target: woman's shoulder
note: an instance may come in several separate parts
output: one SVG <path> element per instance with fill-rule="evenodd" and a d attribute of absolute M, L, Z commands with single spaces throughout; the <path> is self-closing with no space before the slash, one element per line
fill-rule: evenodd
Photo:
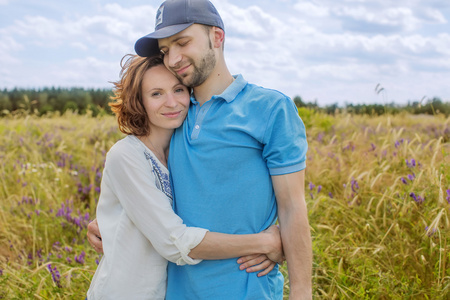
<path fill-rule="evenodd" d="M 139 141 L 135 136 L 129 135 L 116 142 L 109 150 L 106 156 L 106 161 L 113 161 L 122 160 L 123 158 L 130 159 L 139 159 L 140 155 L 137 154 L 142 153 L 142 150 L 140 146 Z"/>
<path fill-rule="evenodd" d="M 109 150 L 107 154 L 110 155 L 110 154 L 119 153 L 123 153 L 123 152 L 127 153 L 134 150 L 138 151 L 138 138 L 134 136 L 130 135 L 127 136 L 117 141 Z"/>

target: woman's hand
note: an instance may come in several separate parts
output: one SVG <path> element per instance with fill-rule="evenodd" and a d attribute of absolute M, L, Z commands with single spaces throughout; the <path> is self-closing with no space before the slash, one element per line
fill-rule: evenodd
<path fill-rule="evenodd" d="M 266 275 L 271 271 L 272 271 L 276 264 L 277 263 L 271 260 L 264 254 L 253 254 L 255 255 L 244 256 L 238 259 L 237 263 L 238 262 L 240 270 L 244 270 L 249 273 L 253 272 L 257 272 L 262 270 L 262 272 L 260 272 L 256 275 L 259 277 Z"/>
<path fill-rule="evenodd" d="M 285 260 L 282 243 L 280 230 L 278 225 L 272 225 L 267 229 L 260 233 L 261 234 L 266 234 L 269 239 L 268 247 L 268 251 L 265 253 L 269 259 L 280 264 L 282 264 Z"/>
<path fill-rule="evenodd" d="M 267 253 L 263 254 L 256 254 L 240 257 L 237 262 L 241 265 L 238 267 L 242 270 L 246 270 L 246 272 L 257 272 L 263 270 L 256 276 L 260 277 L 268 274 L 274 268 L 277 263 L 282 264 L 285 260 L 282 244 L 281 237 L 278 225 L 273 225 L 259 234 L 264 238 L 268 240 L 268 249 Z"/>

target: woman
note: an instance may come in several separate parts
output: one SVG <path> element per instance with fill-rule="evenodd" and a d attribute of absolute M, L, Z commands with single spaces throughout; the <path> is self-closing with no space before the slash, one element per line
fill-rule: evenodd
<path fill-rule="evenodd" d="M 190 101 L 190 94 L 188 88 L 181 84 L 175 76 L 166 69 L 160 57 L 148 58 L 129 55 L 122 68 L 121 79 L 115 83 L 115 103 L 109 104 L 117 117 L 120 130 L 128 136 L 115 144 L 107 154 L 101 186 L 101 193 L 97 209 L 97 218 L 102 239 L 104 255 L 92 280 L 88 293 L 88 300 L 103 299 L 164 299 L 166 284 L 166 268 L 168 260 L 181 265 L 198 263 L 203 259 L 224 259 L 255 254 L 266 254 L 254 260 L 242 259 L 248 262 L 242 269 L 249 265 L 256 265 L 250 271 L 262 271 L 258 276 L 267 274 L 276 264 L 266 257 L 270 256 L 274 261 L 282 261 L 281 241 L 276 226 L 260 234 L 242 235 L 232 235 L 210 232 L 206 229 L 185 226 L 182 221 L 172 210 L 172 194 L 167 165 L 169 143 L 174 129 L 180 126 L 186 116 Z"/>

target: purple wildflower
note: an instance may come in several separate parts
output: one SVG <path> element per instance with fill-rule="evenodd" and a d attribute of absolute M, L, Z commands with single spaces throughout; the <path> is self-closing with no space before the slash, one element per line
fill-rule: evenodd
<path fill-rule="evenodd" d="M 4 275 L 3 274 L 3 269 L 0 269 L 0 276 Z"/>
<path fill-rule="evenodd" d="M 414 172 L 413 174 L 408 174 L 408 176 L 407 176 L 410 181 L 413 181 L 415 177 L 415 176 Z"/>
<path fill-rule="evenodd" d="M 330 198 L 333 198 L 333 195 L 330 191 L 329 194 L 328 194 Z"/>
<path fill-rule="evenodd" d="M 56 283 L 58 287 L 61 287 L 60 280 L 60 275 L 59 270 L 58 272 L 56 265 L 53 269 L 50 263 L 47 267 L 50 272 L 52 276 L 53 281 Z"/>
<path fill-rule="evenodd" d="M 346 150 L 351 150 L 353 152 L 355 150 L 355 146 L 350 142 L 348 145 L 343 148 L 344 152 Z"/>
<path fill-rule="evenodd" d="M 425 200 L 423 197 L 419 195 L 418 198 L 419 203 L 423 203 Z"/>
<path fill-rule="evenodd" d="M 85 259 L 85 253 L 83 250 L 80 255 L 77 256 L 76 254 L 74 258 L 75 262 L 76 262 L 80 264 L 84 264 L 85 262 L 84 257 Z"/>
<path fill-rule="evenodd" d="M 410 195 L 411 199 L 412 197 L 414 201 L 419 204 L 423 203 L 425 200 L 422 196 L 418 195 L 414 194 L 416 193 L 411 192 Z"/>
<path fill-rule="evenodd" d="M 309 189 L 312 190 L 314 190 L 312 189 L 316 186 L 311 182 L 309 182 Z"/>
<path fill-rule="evenodd" d="M 434 230 L 429 231 L 429 227 L 427 225 L 425 228 L 425 231 L 427 231 L 427 234 L 430 238 L 433 234 L 434 236 L 434 233 L 438 230 L 435 228 L 432 229 Z"/>
<path fill-rule="evenodd" d="M 405 161 L 407 166 L 410 168 L 412 168 L 416 166 L 416 162 L 415 159 L 411 159 L 410 162 L 407 158 Z"/>
<path fill-rule="evenodd" d="M 44 250 L 40 249 L 39 250 L 38 249 L 36 253 L 40 260 L 41 258 L 42 260 L 42 251 Z"/>
<path fill-rule="evenodd" d="M 400 140 L 395 142 L 395 148 L 398 148 L 404 141 L 404 139 L 402 139 Z"/>
<path fill-rule="evenodd" d="M 320 193 L 321 189 L 322 191 L 322 186 L 320 185 L 319 184 L 317 192 Z"/>
<path fill-rule="evenodd" d="M 404 177 L 401 177 L 401 181 L 405 184 L 409 184 L 408 183 Z"/>
<path fill-rule="evenodd" d="M 325 134 L 321 132 L 322 133 L 319 133 L 317 138 L 318 142 L 322 142 L 323 138 L 324 138 Z"/>
<path fill-rule="evenodd" d="M 354 179 L 352 179 L 351 184 L 352 191 L 355 193 L 358 191 L 356 190 L 360 188 L 359 187 L 358 182 Z"/>
<path fill-rule="evenodd" d="M 450 204 L 450 189 L 447 189 L 446 191 L 447 195 L 446 199 L 449 204 Z"/>
<path fill-rule="evenodd" d="M 373 152 L 376 148 L 376 145 L 372 143 L 371 144 L 371 149 Z"/>

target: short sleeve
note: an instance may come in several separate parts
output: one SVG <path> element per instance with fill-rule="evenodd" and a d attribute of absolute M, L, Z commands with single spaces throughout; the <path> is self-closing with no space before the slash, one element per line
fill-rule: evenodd
<path fill-rule="evenodd" d="M 287 97 L 283 97 L 275 101 L 269 116 L 263 139 L 263 156 L 267 163 L 269 169 L 270 175 L 281 175 L 300 171 L 306 168 L 306 153 L 308 147 L 306 137 L 306 132 L 304 124 L 298 114 L 298 111 L 293 101 Z"/>

